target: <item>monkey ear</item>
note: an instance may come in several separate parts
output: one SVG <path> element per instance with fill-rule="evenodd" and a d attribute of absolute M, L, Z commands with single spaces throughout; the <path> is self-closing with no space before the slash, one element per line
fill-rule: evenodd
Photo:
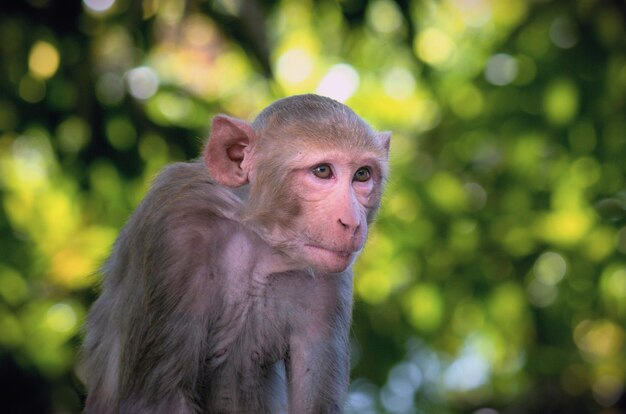
<path fill-rule="evenodd" d="M 244 159 L 250 153 L 245 149 L 255 141 L 256 135 L 250 124 L 242 120 L 224 115 L 218 115 L 213 118 L 211 133 L 204 152 L 204 162 L 212 178 L 221 184 L 230 187 L 238 187 L 248 183 L 248 172 L 243 166 Z"/>
<path fill-rule="evenodd" d="M 382 131 L 384 132 L 379 132 L 376 134 L 378 139 L 381 143 L 384 149 L 388 152 L 390 147 L 390 141 L 392 134 L 390 131 Z"/>

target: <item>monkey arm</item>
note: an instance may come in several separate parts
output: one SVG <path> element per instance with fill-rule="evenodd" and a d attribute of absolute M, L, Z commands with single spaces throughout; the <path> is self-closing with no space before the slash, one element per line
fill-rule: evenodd
<path fill-rule="evenodd" d="M 340 345 L 345 339 L 334 338 L 329 341 L 306 342 L 306 340 L 297 340 L 292 343 L 290 349 L 288 375 L 289 383 L 289 405 L 291 413 L 316 414 L 338 414 L 343 412 L 343 404 L 347 390 L 349 379 L 349 355 L 346 351 L 348 344 Z"/>
<path fill-rule="evenodd" d="M 128 333 L 121 360 L 120 413 L 198 413 L 197 383 L 206 357 L 207 345 L 206 327 L 208 323 L 204 315 L 195 315 L 187 311 L 189 302 L 171 300 L 172 292 L 165 288 L 148 291 L 142 304 L 142 318 L 137 318 L 131 325 L 133 331 Z M 194 279 L 203 277 L 197 271 L 181 277 L 184 287 L 177 287 L 182 293 L 189 295 L 192 290 L 191 285 L 199 283 Z M 163 276 L 156 273 L 149 276 L 156 277 Z"/>
<path fill-rule="evenodd" d="M 85 410 L 90 413 L 188 413 L 197 412 L 197 384 L 206 357 L 209 326 L 217 312 L 207 312 L 206 306 L 218 307 L 219 298 L 212 280 L 218 257 L 223 254 L 219 245 L 232 231 L 233 222 L 227 217 L 238 210 L 238 199 L 212 183 L 201 163 L 173 164 L 163 172 L 122 231 L 111 256 L 103 269 L 104 279 L 102 295 L 94 305 L 88 322 L 89 330 L 85 355 L 90 397 Z M 118 400 L 118 406 L 108 404 Z"/>
<path fill-rule="evenodd" d="M 349 382 L 349 329 L 351 318 L 352 291 L 350 273 L 316 276 L 315 282 L 320 290 L 313 295 L 314 303 L 310 305 L 310 312 L 300 312 L 305 317 L 301 321 L 302 330 L 295 329 L 289 344 L 289 356 L 287 362 L 287 369 L 289 401 L 289 412 L 308 414 L 342 413 Z"/>

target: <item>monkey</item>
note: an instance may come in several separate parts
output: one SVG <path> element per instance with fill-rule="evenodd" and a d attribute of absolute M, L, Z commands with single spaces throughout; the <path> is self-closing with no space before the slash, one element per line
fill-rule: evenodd
<path fill-rule="evenodd" d="M 266 107 L 251 123 L 225 114 L 214 115 L 207 144 L 198 160 L 169 164 L 158 176 L 116 239 L 109 258 L 103 263 L 101 292 L 87 315 L 80 361 L 87 389 L 85 412 L 89 414 L 125 413 L 279 413 L 301 414 L 342 413 L 349 384 L 349 337 L 352 309 L 352 264 L 365 245 L 369 227 L 376 216 L 387 177 L 391 132 L 377 132 L 347 106 L 327 97 L 307 93 L 280 99 Z"/>

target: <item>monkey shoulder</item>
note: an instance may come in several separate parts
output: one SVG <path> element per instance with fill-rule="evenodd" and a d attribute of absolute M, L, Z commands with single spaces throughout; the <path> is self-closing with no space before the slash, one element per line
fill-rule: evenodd
<path fill-rule="evenodd" d="M 161 205 L 155 207 L 163 207 L 166 214 L 174 214 L 178 212 L 185 214 L 201 211 L 205 214 L 210 214 L 228 219 L 236 219 L 238 214 L 242 207 L 242 201 L 232 190 L 214 182 L 203 163 L 197 161 L 186 163 L 174 163 L 164 169 L 155 181 L 148 197 L 152 196 Z"/>
<path fill-rule="evenodd" d="M 214 182 L 203 163 L 199 162 L 175 163 L 165 168 L 155 181 L 151 190 L 147 197 L 149 206 L 154 210 L 155 215 L 154 220 L 166 226 L 162 231 L 166 234 L 176 234 L 180 236 L 199 232 L 209 236 L 217 237 L 234 232 L 239 228 L 239 214 L 242 209 L 243 204 L 240 198 L 230 189 Z"/>
<path fill-rule="evenodd" d="M 201 256 L 198 252 L 204 249 L 213 253 L 225 238 L 231 237 L 241 226 L 237 221 L 242 202 L 231 190 L 214 182 L 203 164 L 199 162 L 188 163 L 175 163 L 168 166 L 157 176 L 147 194 L 134 212 L 118 238 L 115 250 L 109 262 L 116 263 L 120 260 L 120 267 L 129 260 L 143 261 L 145 257 L 157 263 L 166 262 L 176 262 L 181 254 Z M 215 252 L 212 257 L 219 256 Z"/>

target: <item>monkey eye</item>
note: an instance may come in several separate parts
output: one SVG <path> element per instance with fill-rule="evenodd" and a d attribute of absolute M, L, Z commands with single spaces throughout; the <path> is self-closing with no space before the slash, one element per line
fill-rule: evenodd
<path fill-rule="evenodd" d="M 322 179 L 326 179 L 331 178 L 332 174 L 332 170 L 328 164 L 320 164 L 312 169 L 313 174 L 317 177 Z"/>
<path fill-rule="evenodd" d="M 371 172 L 369 168 L 365 167 L 361 167 L 355 172 L 354 177 L 354 181 L 363 182 L 364 182 L 368 181 L 371 177 Z"/>

